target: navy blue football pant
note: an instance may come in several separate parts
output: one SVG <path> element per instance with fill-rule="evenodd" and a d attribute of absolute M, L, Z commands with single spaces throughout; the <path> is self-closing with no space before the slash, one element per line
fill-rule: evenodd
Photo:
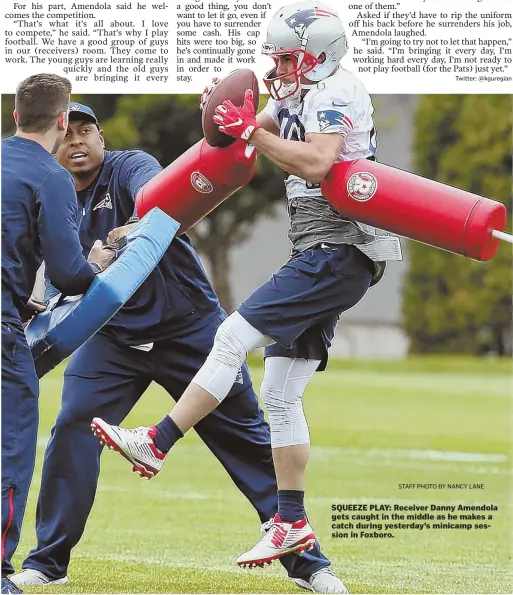
<path fill-rule="evenodd" d="M 1 366 L 2 374 L 1 384 L 2 440 L 2 535 L 1 539 L 2 559 L 2 578 L 14 571 L 11 560 L 19 541 L 22 523 L 35 462 L 38 422 L 38 403 L 39 385 L 32 356 L 27 344 L 21 323 L 2 322 L 2 336 L 1 340 L 2 358 Z"/>
<path fill-rule="evenodd" d="M 79 541 L 93 504 L 99 475 L 101 446 L 90 430 L 91 419 L 97 415 L 112 424 L 120 424 L 153 380 L 162 386 L 175 400 L 179 398 L 205 360 L 212 346 L 217 327 L 226 316 L 223 312 L 208 326 L 185 337 L 156 343 L 151 351 L 145 352 L 121 344 L 101 330 L 73 355 L 64 375 L 62 406 L 46 450 L 37 510 L 36 530 L 38 543 L 23 563 L 23 567 L 36 569 L 53 579 L 66 576 L 71 550 Z M 230 394 L 220 406 L 194 427 L 197 433 L 224 467 L 236 485 L 253 505 L 262 521 L 269 520 L 277 510 L 277 488 L 270 444 L 270 431 L 260 408 L 246 367 L 243 368 L 243 384 L 236 382 Z M 289 555 L 281 561 L 292 578 L 305 577 L 330 564 L 317 546 L 303 556 Z"/>
<path fill-rule="evenodd" d="M 265 348 L 265 357 L 284 357 L 322 360 L 317 371 L 325 370 L 328 359 L 328 352 L 340 315 L 351 308 L 363 298 L 370 286 L 375 269 L 374 263 L 354 245 L 342 244 L 320 244 L 302 252 L 297 253 L 267 281 L 259 287 L 239 306 L 238 310 L 245 320 L 262 333 L 277 342 Z"/>

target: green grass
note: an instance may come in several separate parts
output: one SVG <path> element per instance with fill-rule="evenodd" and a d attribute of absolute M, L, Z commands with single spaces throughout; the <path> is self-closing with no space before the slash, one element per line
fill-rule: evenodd
<path fill-rule="evenodd" d="M 307 392 L 305 404 L 313 445 L 308 475 L 307 505 L 310 518 L 327 556 L 352 593 L 511 593 L 512 468 L 511 463 L 512 431 L 511 366 L 509 361 L 444 358 L 415 358 L 404 362 L 333 362 L 327 372 L 316 375 Z M 193 432 L 175 447 L 162 473 L 149 483 L 138 478 L 122 458 L 107 451 L 103 458 L 99 492 L 83 538 L 72 554 L 68 585 L 44 589 L 49 593 L 299 593 L 278 562 L 262 570 L 241 571 L 234 563 L 236 556 L 257 541 L 259 524 L 253 510 Z M 332 539 L 331 504 L 367 502 L 378 503 L 469 504 L 492 503 L 500 506 L 490 529 L 466 531 L 398 531 L 394 539 Z M 40 441 L 43 445 L 59 407 L 62 367 L 42 380 Z M 157 421 L 170 407 L 171 399 L 154 384 L 125 423 L 132 426 Z M 22 557 L 35 544 L 34 515 L 43 451 L 42 445 L 15 565 L 20 568 Z M 401 483 L 484 483 L 485 490 L 399 490 Z M 421 451 L 502 455 L 502 459 L 462 462 L 457 454 L 438 460 Z M 262 369 L 252 359 L 252 371 L 256 386 L 260 384 Z"/>

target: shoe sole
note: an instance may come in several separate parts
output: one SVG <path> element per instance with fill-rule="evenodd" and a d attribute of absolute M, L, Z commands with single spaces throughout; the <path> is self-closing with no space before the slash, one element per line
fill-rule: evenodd
<path fill-rule="evenodd" d="M 315 592 L 315 590 L 313 586 L 308 582 L 303 579 L 293 579 L 293 580 L 297 587 L 301 588 L 301 589 L 313 592 Z M 327 593 L 338 593 L 341 595 L 349 595 L 349 591 L 344 587 L 346 589 L 343 591 L 324 591 Z"/>
<path fill-rule="evenodd" d="M 69 580 L 67 576 L 62 578 L 53 580 L 49 580 L 48 582 L 19 582 L 21 583 L 16 582 L 11 579 L 12 582 L 19 588 L 28 586 L 32 587 L 33 586 L 38 586 L 42 587 L 51 586 L 55 586 L 68 584 Z"/>
<path fill-rule="evenodd" d="M 314 590 L 312 586 L 306 581 L 302 579 L 293 579 L 293 580 L 297 587 L 301 588 L 301 589 L 309 591 L 314 592 Z"/>
<path fill-rule="evenodd" d="M 263 568 L 264 564 L 270 564 L 275 560 L 280 558 L 288 554 L 294 553 L 301 555 L 306 551 L 313 549 L 316 540 L 314 536 L 312 537 L 308 536 L 304 541 L 270 557 L 248 560 L 241 562 L 237 561 L 237 565 L 244 568 L 248 567 L 251 568 L 258 567 Z"/>
<path fill-rule="evenodd" d="M 131 457 L 116 441 L 108 432 L 108 431 L 97 418 L 94 418 L 91 423 L 92 434 L 99 439 L 100 443 L 109 449 L 115 451 L 133 465 L 132 471 L 138 474 L 141 478 L 152 479 L 159 471 L 145 465 L 141 462 Z"/>

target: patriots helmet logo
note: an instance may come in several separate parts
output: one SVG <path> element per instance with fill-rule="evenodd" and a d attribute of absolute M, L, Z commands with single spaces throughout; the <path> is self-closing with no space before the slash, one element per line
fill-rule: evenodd
<path fill-rule="evenodd" d="M 352 122 L 348 116 L 336 110 L 323 110 L 317 112 L 317 116 L 319 124 L 319 128 L 321 132 L 325 131 L 327 129 L 331 126 L 337 126 L 344 125 L 347 129 L 352 130 L 353 126 Z"/>
<path fill-rule="evenodd" d="M 323 17 L 327 17 L 331 16 L 335 17 L 338 16 L 324 9 L 316 8 L 299 11 L 285 20 L 286 24 L 293 29 L 297 36 L 301 42 L 305 37 L 306 31 L 310 24 Z"/>

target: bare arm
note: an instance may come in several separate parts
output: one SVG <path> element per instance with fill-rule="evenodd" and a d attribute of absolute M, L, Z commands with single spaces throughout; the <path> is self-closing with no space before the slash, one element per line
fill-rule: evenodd
<path fill-rule="evenodd" d="M 244 139 L 286 172 L 296 175 L 313 183 L 318 183 L 322 181 L 338 158 L 340 152 L 344 142 L 344 136 L 337 131 L 332 133 L 313 132 L 306 134 L 305 142 L 280 138 L 278 129 L 271 117 L 264 113 L 255 116 L 252 91 L 248 89 L 245 94 L 244 106 L 236 107 L 228 100 L 217 106 L 213 119 L 221 131 L 231 136 Z"/>
<path fill-rule="evenodd" d="M 296 175 L 313 183 L 320 183 L 327 174 L 337 159 L 343 145 L 344 137 L 336 133 L 327 134 L 317 133 L 306 134 L 306 143 L 283 139 L 269 132 L 259 120 L 262 127 L 256 130 L 249 141 L 258 150 L 286 172 Z"/>
<path fill-rule="evenodd" d="M 257 122 L 264 130 L 277 136 L 279 136 L 279 130 L 274 121 L 264 112 L 260 112 L 256 117 Z"/>

